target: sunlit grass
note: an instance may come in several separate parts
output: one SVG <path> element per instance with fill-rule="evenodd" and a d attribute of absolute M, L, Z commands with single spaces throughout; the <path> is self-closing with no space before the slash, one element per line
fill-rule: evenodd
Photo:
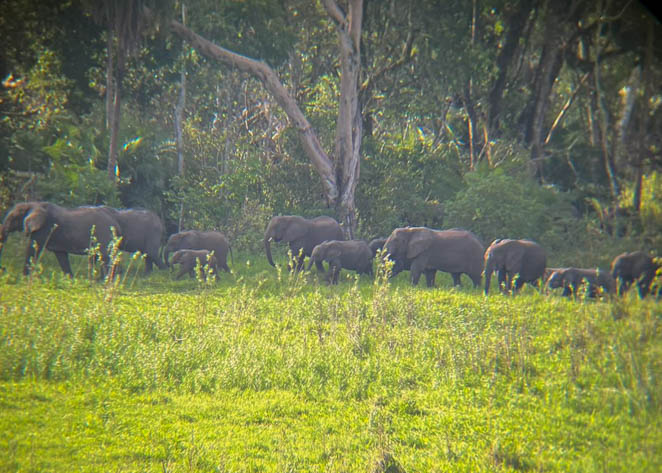
<path fill-rule="evenodd" d="M 186 278 L 175 282 L 173 270 L 142 276 L 142 264 L 125 259 L 119 280 L 91 281 L 85 277 L 87 263 L 82 257 L 73 264 L 79 271 L 73 281 L 63 276 L 45 254 L 42 271 L 29 279 L 20 276 L 20 258 L 2 255 L 7 271 L 0 276 L 0 449 L 0 471 L 383 471 L 390 460 L 406 471 L 660 471 L 662 467 L 662 361 L 661 304 L 651 298 L 640 302 L 633 293 L 616 301 L 542 295 L 527 287 L 516 297 L 495 294 L 487 298 L 464 279 L 462 288 L 452 288 L 450 277 L 438 278 L 438 288 L 410 287 L 406 273 L 390 280 L 343 273 L 339 286 L 329 286 L 316 271 L 298 274 L 287 271 L 284 255 L 280 271 L 268 266 L 261 255 L 236 255 L 232 274 L 220 272 L 218 281 Z"/>

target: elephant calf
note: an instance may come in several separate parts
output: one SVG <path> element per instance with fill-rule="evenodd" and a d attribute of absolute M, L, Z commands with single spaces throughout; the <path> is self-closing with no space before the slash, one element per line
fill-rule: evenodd
<path fill-rule="evenodd" d="M 324 261 L 329 262 L 329 269 L 327 279 L 333 284 L 337 284 L 340 272 L 342 268 L 355 271 L 360 274 L 368 274 L 372 275 L 373 271 L 372 265 L 373 255 L 367 243 L 362 240 L 355 240 L 343 241 L 331 240 L 319 244 L 314 247 L 310 259 L 308 270 L 310 270 L 313 264 L 320 264 Z"/>
<path fill-rule="evenodd" d="M 597 269 L 589 269 L 569 267 L 558 269 L 550 275 L 547 281 L 547 286 L 552 289 L 563 287 L 563 296 L 569 296 L 573 294 L 577 295 L 577 289 L 585 282 L 588 284 L 587 293 L 590 297 L 595 297 L 598 291 L 598 287 L 602 288 L 605 293 L 611 294 L 615 292 L 615 281 L 609 272 Z"/>
<path fill-rule="evenodd" d="M 189 273 L 191 277 L 195 277 L 195 269 L 199 261 L 203 268 L 206 264 L 211 270 L 212 274 L 218 276 L 218 262 L 216 256 L 211 252 L 207 250 L 193 250 L 186 249 L 176 251 L 173 255 L 171 263 L 173 264 L 180 264 L 180 269 L 175 279 L 180 279 L 184 274 Z M 206 278 L 206 273 L 203 269 L 202 278 Z"/>

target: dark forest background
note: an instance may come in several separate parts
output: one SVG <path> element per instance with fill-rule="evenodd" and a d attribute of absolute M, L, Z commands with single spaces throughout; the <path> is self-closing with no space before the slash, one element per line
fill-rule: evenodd
<path fill-rule="evenodd" d="M 487 243 L 497 236 L 538 239 L 553 254 L 575 253 L 592 264 L 605 247 L 634 247 L 662 251 L 662 29 L 659 21 L 640 2 L 571 0 L 330 1 L 288 0 L 87 1 L 5 0 L 0 20 L 3 51 L 0 61 L 0 212 L 21 200 L 47 200 L 69 206 L 93 204 L 149 208 L 162 216 L 170 233 L 182 229 L 219 229 L 227 233 L 238 249 L 259 248 L 264 227 L 273 214 L 332 215 L 344 211 L 332 202 L 301 138 L 302 129 L 269 90 L 262 77 L 215 59 L 172 29 L 173 21 L 222 47 L 266 64 L 276 75 L 335 164 L 334 173 L 342 180 L 338 139 L 343 63 L 343 20 L 361 11 L 358 83 L 349 93 L 358 102 L 359 165 L 350 171 L 357 184 L 351 202 L 355 237 L 387 236 L 397 226 L 464 227 L 475 232 Z"/>

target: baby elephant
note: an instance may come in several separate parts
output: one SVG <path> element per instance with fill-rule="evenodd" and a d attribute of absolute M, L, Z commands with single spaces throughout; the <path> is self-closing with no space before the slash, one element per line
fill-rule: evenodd
<path fill-rule="evenodd" d="M 354 270 L 358 273 L 373 274 L 372 264 L 373 256 L 369 246 L 365 241 L 361 240 L 340 241 L 334 240 L 321 243 L 314 247 L 310 259 L 308 270 L 310 270 L 313 264 L 325 261 L 329 263 L 329 269 L 327 278 L 333 285 L 338 283 L 339 275 L 342 268 L 350 270 Z"/>
<path fill-rule="evenodd" d="M 175 252 L 173 255 L 171 263 L 173 264 L 180 264 L 180 270 L 176 276 L 176 279 L 180 279 L 184 274 L 189 273 L 191 277 L 195 277 L 195 270 L 198 260 L 202 266 L 208 265 L 213 275 L 218 275 L 218 262 L 215 255 L 211 252 L 207 250 L 199 250 L 183 249 Z M 202 277 L 206 279 L 206 273 L 203 269 Z"/>
<path fill-rule="evenodd" d="M 589 297 L 595 297 L 597 294 L 597 288 L 601 287 L 605 293 L 612 294 L 615 290 L 615 281 L 609 272 L 601 270 L 569 267 L 570 268 L 561 268 L 552 273 L 547 281 L 548 287 L 552 289 L 563 287 L 563 296 L 576 295 L 578 287 L 585 281 L 588 283 L 588 292 Z"/>

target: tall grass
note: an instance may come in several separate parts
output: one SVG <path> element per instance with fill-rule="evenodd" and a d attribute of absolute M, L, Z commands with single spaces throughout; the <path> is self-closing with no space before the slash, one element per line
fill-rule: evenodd
<path fill-rule="evenodd" d="M 359 455 L 363 471 L 385 471 L 395 463 L 406 471 L 550 470 L 555 471 L 655 471 L 662 466 L 662 454 L 650 446 L 662 441 L 662 310 L 655 299 L 638 300 L 634 293 L 614 300 L 565 299 L 526 288 L 517 297 L 495 294 L 486 299 L 477 288 L 411 288 L 405 277 L 388 279 L 388 267 L 379 267 L 375 279 L 346 274 L 338 287 L 328 286 L 317 273 L 277 271 L 263 264 L 240 263 L 239 257 L 231 276 L 222 272 L 220 278 L 176 281 L 167 271 L 144 277 L 133 276 L 96 283 L 44 271 L 28 282 L 8 272 L 0 277 L 0 383 L 65 383 L 75 386 L 115 386 L 132 396 L 222 396 L 231 391 L 253 400 L 261 394 L 289 393 L 295 403 L 322 403 L 362 411 L 361 438 L 370 439 Z M 278 467 L 313 469 L 295 447 L 289 457 L 278 457 Z M 199 447 L 179 456 L 180 463 L 212 453 Z M 319 439 L 332 424 L 330 411 L 320 421 Z M 327 452 L 313 462 L 339 461 Z M 341 461 L 336 471 L 355 471 Z M 173 457 L 161 457 L 165 469 Z"/>

